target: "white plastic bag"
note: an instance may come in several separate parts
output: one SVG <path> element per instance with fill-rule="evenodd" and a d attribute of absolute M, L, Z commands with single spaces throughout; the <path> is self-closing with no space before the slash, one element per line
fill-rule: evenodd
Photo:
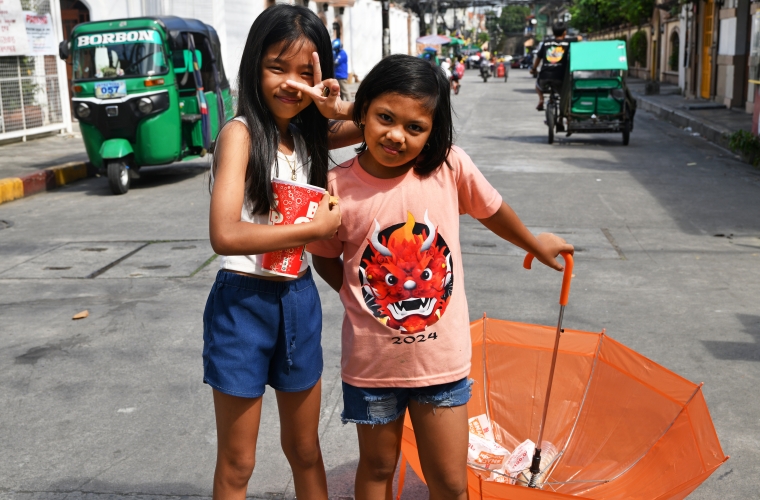
<path fill-rule="evenodd" d="M 468 453 L 468 461 L 477 465 L 485 469 L 492 470 L 501 469 L 509 456 L 509 452 L 496 442 L 485 439 L 474 434 L 469 434 Z"/>
<path fill-rule="evenodd" d="M 495 441 L 493 430 L 489 420 L 485 414 L 482 414 L 468 419 L 469 433 L 491 441 Z"/>

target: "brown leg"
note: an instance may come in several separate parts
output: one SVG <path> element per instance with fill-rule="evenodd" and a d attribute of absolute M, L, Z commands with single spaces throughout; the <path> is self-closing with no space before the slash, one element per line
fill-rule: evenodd
<path fill-rule="evenodd" d="M 396 466 L 399 456 L 404 417 L 402 416 L 394 421 L 381 425 L 357 424 L 360 453 L 360 457 L 355 480 L 355 500 L 392 500 L 393 493 L 392 486 Z"/>
<path fill-rule="evenodd" d="M 248 482 L 255 465 L 255 452 L 260 419 L 262 398 L 243 398 L 227 395 L 214 390 L 213 394 L 216 418 L 218 446 L 216 467 L 214 476 L 213 495 L 213 500 L 228 500 L 245 499 Z"/>
<path fill-rule="evenodd" d="M 467 456 L 468 438 L 467 409 L 466 405 L 451 408 L 434 406 L 430 404 L 424 404 L 411 400 L 409 404 L 409 410 L 415 433 L 422 470 L 430 492 L 430 500 L 467 500 Z"/>
<path fill-rule="evenodd" d="M 327 486 L 324 465 L 319 442 L 318 430 L 321 396 L 321 379 L 315 386 L 308 390 L 292 393 L 276 391 L 281 427 L 281 445 L 291 467 L 293 473 L 296 496 L 299 500 L 327 500 Z"/>

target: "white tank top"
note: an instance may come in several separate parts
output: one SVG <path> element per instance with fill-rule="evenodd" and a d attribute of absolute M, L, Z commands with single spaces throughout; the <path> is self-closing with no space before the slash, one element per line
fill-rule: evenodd
<path fill-rule="evenodd" d="M 305 164 L 304 158 L 308 164 L 308 156 L 303 140 L 296 126 L 290 125 L 289 129 L 293 137 L 295 145 L 293 155 L 287 156 L 278 150 L 277 157 L 277 163 L 272 172 L 272 179 L 277 178 L 285 180 L 292 180 L 292 169 L 290 165 L 295 166 L 296 176 L 296 182 L 308 184 L 308 168 Z M 262 255 L 244 255 L 222 256 L 220 265 L 222 269 L 270 277 L 275 275 L 262 270 Z M 250 215 L 251 202 L 246 196 L 241 212 L 241 222 L 269 225 L 269 214 L 262 214 Z M 305 271 L 308 266 L 308 259 L 304 259 L 299 272 Z M 237 117 L 233 119 L 246 124 L 245 117 Z"/>

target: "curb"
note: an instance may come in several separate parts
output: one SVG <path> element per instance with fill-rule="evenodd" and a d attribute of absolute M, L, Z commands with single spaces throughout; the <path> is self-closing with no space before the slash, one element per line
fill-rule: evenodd
<path fill-rule="evenodd" d="M 661 104 L 640 95 L 635 95 L 638 109 L 641 109 L 650 112 L 658 118 L 677 126 L 684 128 L 691 127 L 692 131 L 697 133 L 709 141 L 725 149 L 730 150 L 728 137 L 733 131 L 720 125 L 713 124 L 709 124 L 677 109 Z"/>
<path fill-rule="evenodd" d="M 71 162 L 39 170 L 23 176 L 0 179 L 0 204 L 26 197 L 41 192 L 50 191 L 80 179 L 88 177 L 88 164 L 84 162 Z"/>

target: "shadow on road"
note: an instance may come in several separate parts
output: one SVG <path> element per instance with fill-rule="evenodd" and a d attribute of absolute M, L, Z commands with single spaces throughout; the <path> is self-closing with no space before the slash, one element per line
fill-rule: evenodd
<path fill-rule="evenodd" d="M 760 316 L 743 314 L 738 314 L 737 316 L 744 326 L 744 331 L 754 338 L 754 342 L 714 341 L 702 341 L 703 344 L 714 357 L 721 360 L 738 361 L 760 361 Z"/>
<path fill-rule="evenodd" d="M 205 164 L 195 163 L 193 164 L 179 164 L 155 167 L 145 167 L 140 170 L 140 178 L 131 180 L 130 191 L 148 190 L 178 183 L 198 176 L 208 174 L 209 166 Z M 72 191 L 78 191 L 90 196 L 113 196 L 108 185 L 107 175 L 102 175 L 98 178 L 67 187 Z"/>

